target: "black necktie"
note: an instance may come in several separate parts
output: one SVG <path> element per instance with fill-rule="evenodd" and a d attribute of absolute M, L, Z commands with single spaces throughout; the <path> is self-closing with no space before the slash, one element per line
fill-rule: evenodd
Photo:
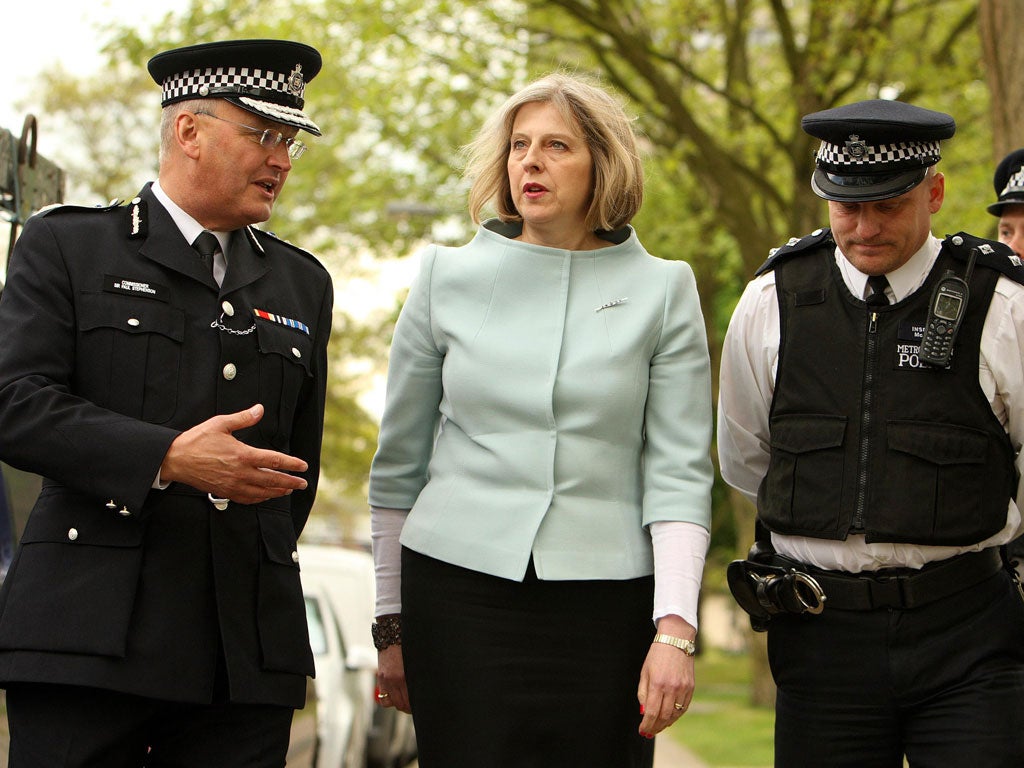
<path fill-rule="evenodd" d="M 889 299 L 885 291 L 889 284 L 884 275 L 875 275 L 868 277 L 867 283 L 872 292 L 865 300 L 869 306 L 884 306 L 890 304 Z"/>
<path fill-rule="evenodd" d="M 215 235 L 208 230 L 204 230 L 196 239 L 193 243 L 192 246 L 200 255 L 206 268 L 212 276 L 213 270 L 213 256 L 215 251 L 219 249 L 219 243 Z"/>

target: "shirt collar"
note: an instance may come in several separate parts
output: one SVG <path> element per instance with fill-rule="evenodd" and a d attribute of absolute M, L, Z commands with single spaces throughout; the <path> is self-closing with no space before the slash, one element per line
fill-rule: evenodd
<path fill-rule="evenodd" d="M 172 219 L 188 243 L 192 244 L 198 236 L 205 229 L 196 220 L 173 201 L 161 187 L 158 178 L 151 186 L 151 190 L 157 199 L 169 213 Z M 227 254 L 227 249 L 230 233 L 216 231 L 212 233 L 217 237 L 222 253 Z"/>
<path fill-rule="evenodd" d="M 899 302 L 919 288 L 928 276 L 941 248 L 941 242 L 930 233 L 922 246 L 907 262 L 897 269 L 885 275 L 895 302 Z M 866 293 L 868 276 L 855 268 L 843 255 L 837 246 L 835 253 L 835 257 L 846 286 L 855 297 L 864 298 Z"/>

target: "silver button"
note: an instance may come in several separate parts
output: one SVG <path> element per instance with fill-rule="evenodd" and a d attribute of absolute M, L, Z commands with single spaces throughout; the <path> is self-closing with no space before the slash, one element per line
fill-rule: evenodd
<path fill-rule="evenodd" d="M 111 499 L 104 505 L 109 509 L 116 509 L 116 504 L 113 499 Z"/>
<path fill-rule="evenodd" d="M 70 541 L 75 541 L 79 535 L 78 531 L 74 528 L 70 528 L 67 535 Z"/>
<path fill-rule="evenodd" d="M 134 318 L 130 318 L 127 322 L 128 326 L 136 327 L 140 325 L 140 321 L 138 319 Z"/>
<path fill-rule="evenodd" d="M 222 312 L 229 317 L 233 317 L 234 313 L 234 309 L 232 304 L 228 301 L 225 300 L 222 304 Z"/>
<path fill-rule="evenodd" d="M 819 228 L 814 230 L 811 234 L 816 237 L 817 236 L 821 234 L 823 230 Z"/>
<path fill-rule="evenodd" d="M 958 246 L 962 245 L 964 241 L 962 237 L 958 235 L 952 238 L 952 243 L 957 246 Z"/>
<path fill-rule="evenodd" d="M 301 353 L 299 349 L 294 347 L 290 350 L 295 358 L 301 358 Z"/>
<path fill-rule="evenodd" d="M 123 517 L 128 517 L 132 514 L 131 513 L 127 508 L 128 507 L 124 506 L 119 510 L 119 514 Z"/>
<path fill-rule="evenodd" d="M 226 380 L 231 381 L 236 377 L 237 373 L 237 369 L 235 365 L 231 363 L 227 363 L 223 368 L 223 376 Z"/>
<path fill-rule="evenodd" d="M 299 556 L 297 551 L 293 551 L 291 554 L 291 558 L 294 563 L 298 563 L 299 561 Z"/>
<path fill-rule="evenodd" d="M 200 96 L 204 97 L 208 96 L 210 92 L 210 87 L 205 84 L 199 88 L 198 92 Z"/>

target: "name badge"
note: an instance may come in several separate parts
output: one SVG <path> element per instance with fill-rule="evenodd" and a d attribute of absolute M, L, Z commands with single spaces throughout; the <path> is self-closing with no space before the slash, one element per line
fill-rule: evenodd
<path fill-rule="evenodd" d="M 104 276 L 103 291 L 164 301 L 168 301 L 168 289 L 164 286 L 144 281 L 106 274 Z"/>

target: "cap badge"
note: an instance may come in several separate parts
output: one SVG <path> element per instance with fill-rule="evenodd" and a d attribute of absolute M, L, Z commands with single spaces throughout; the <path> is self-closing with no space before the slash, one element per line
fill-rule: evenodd
<path fill-rule="evenodd" d="M 304 79 L 302 73 L 302 68 L 301 64 L 296 64 L 295 67 L 289 75 L 288 80 L 288 88 L 290 93 L 297 96 L 301 95 L 304 87 Z"/>
<path fill-rule="evenodd" d="M 867 153 L 867 145 L 865 141 L 860 139 L 858 135 L 853 134 L 845 144 L 845 147 L 848 153 L 854 158 L 863 158 Z"/>

